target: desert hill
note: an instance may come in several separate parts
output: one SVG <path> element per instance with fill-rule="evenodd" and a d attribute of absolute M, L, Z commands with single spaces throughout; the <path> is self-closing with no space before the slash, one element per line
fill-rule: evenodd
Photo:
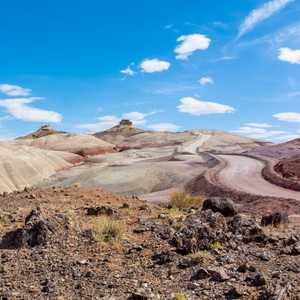
<path fill-rule="evenodd" d="M 24 145 L 44 149 L 51 150 L 55 150 L 68 152 L 80 155 L 84 157 L 97 154 L 114 152 L 114 145 L 101 140 L 93 136 L 88 134 L 76 133 L 61 133 L 59 134 L 49 135 L 34 139 L 29 139 L 17 140 L 11 143 L 17 146 L 20 145 Z"/>
<path fill-rule="evenodd" d="M 43 126 L 42 126 L 37 130 L 36 131 L 29 134 L 25 136 L 17 138 L 17 139 L 21 140 L 28 139 L 35 139 L 50 135 L 64 133 L 66 132 L 59 131 L 54 129 L 49 125 L 45 125 Z"/>
<path fill-rule="evenodd" d="M 295 155 L 299 154 L 300 148 L 300 138 L 298 139 L 294 139 L 294 140 L 279 144 L 270 145 L 266 147 L 259 148 L 248 150 L 247 153 L 252 154 L 260 155 L 263 156 L 277 159 L 286 158 Z"/>
<path fill-rule="evenodd" d="M 175 133 L 150 131 L 138 133 L 128 133 L 132 125 L 119 125 L 121 130 L 116 133 L 115 129 L 105 131 L 96 135 L 113 144 L 122 152 L 111 154 L 103 154 L 88 158 L 85 164 L 73 169 L 67 170 L 51 177 L 51 185 L 56 186 L 71 186 L 78 183 L 81 187 L 96 188 L 100 186 L 108 191 L 125 195 L 141 196 L 145 199 L 151 199 L 153 194 L 161 192 L 165 195 L 173 189 L 182 188 L 186 182 L 218 162 L 212 153 L 225 152 L 240 152 L 251 148 L 272 145 L 272 143 L 253 139 L 215 130 L 193 130 Z"/>
<path fill-rule="evenodd" d="M 82 157 L 77 155 L 65 152 L 44 150 L 38 148 L 18 145 L 12 145 L 2 141 L 0 144 L 0 193 L 7 192 L 11 192 L 17 190 L 21 190 L 26 187 L 31 186 L 52 175 L 59 171 L 72 167 L 74 163 L 82 162 Z"/>

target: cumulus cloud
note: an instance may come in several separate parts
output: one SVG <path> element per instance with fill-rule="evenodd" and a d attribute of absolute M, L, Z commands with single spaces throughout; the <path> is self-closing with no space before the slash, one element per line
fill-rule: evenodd
<path fill-rule="evenodd" d="M 239 38 L 246 33 L 252 30 L 257 24 L 270 17 L 275 13 L 284 8 L 285 6 L 294 1 L 295 0 L 272 0 L 255 9 L 251 11 L 249 15 L 244 19 L 239 28 L 239 32 L 237 38 Z"/>
<path fill-rule="evenodd" d="M 273 127 L 272 125 L 265 123 L 246 123 L 247 126 L 262 128 L 269 128 Z"/>
<path fill-rule="evenodd" d="M 200 34 L 193 34 L 189 35 L 184 35 L 178 38 L 176 42 L 182 43 L 176 47 L 174 51 L 174 52 L 178 54 L 175 59 L 186 60 L 197 50 L 204 50 L 208 49 L 209 45 L 210 45 L 211 41 L 209 38 L 204 35 Z"/>
<path fill-rule="evenodd" d="M 273 117 L 274 117 L 281 121 L 292 122 L 300 123 L 300 113 L 292 112 L 285 112 L 281 113 L 278 113 L 273 115 Z"/>
<path fill-rule="evenodd" d="M 280 48 L 279 50 L 279 54 L 277 58 L 282 61 L 289 62 L 287 63 L 294 64 L 300 64 L 300 50 L 292 50 L 289 48 Z"/>
<path fill-rule="evenodd" d="M 19 119 L 24 121 L 35 122 L 47 122 L 58 123 L 62 121 L 62 117 L 59 113 L 52 111 L 45 110 L 28 106 L 27 104 L 31 103 L 38 100 L 43 100 L 43 98 L 35 97 L 31 97 L 29 98 L 20 98 L 0 100 L 0 106 L 6 109 L 8 113 L 12 115 L 14 118 Z"/>
<path fill-rule="evenodd" d="M 5 95 L 12 96 L 27 96 L 31 94 L 31 90 L 29 89 L 23 88 L 19 86 L 7 84 L 0 84 L 0 93 L 7 94 Z"/>
<path fill-rule="evenodd" d="M 160 72 L 168 70 L 171 64 L 169 62 L 163 61 L 160 60 L 155 58 L 156 59 L 147 59 L 143 61 L 140 65 L 140 68 L 142 69 L 142 73 L 143 72 L 149 73 Z"/>
<path fill-rule="evenodd" d="M 214 82 L 212 78 L 210 77 L 202 77 L 199 81 L 200 84 L 202 85 L 209 84 L 213 84 Z"/>
<path fill-rule="evenodd" d="M 180 128 L 181 127 L 172 123 L 157 123 L 159 124 L 155 124 L 148 126 L 147 127 L 155 131 L 170 131 L 174 132 L 179 130 Z"/>
<path fill-rule="evenodd" d="M 183 104 L 177 106 L 178 110 L 181 112 L 188 113 L 192 115 L 198 115 L 217 114 L 230 113 L 235 111 L 236 110 L 232 107 L 225 105 L 213 102 L 207 102 L 198 100 L 191 97 L 185 97 L 179 101 Z"/>
<path fill-rule="evenodd" d="M 128 66 L 126 69 L 120 71 L 121 73 L 126 75 L 133 76 L 137 73 L 135 72 Z"/>

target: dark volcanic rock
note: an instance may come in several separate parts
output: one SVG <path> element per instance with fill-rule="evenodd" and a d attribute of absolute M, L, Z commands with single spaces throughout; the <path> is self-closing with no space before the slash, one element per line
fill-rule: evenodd
<path fill-rule="evenodd" d="M 276 212 L 276 213 L 268 215 L 262 217 L 261 222 L 261 226 L 266 226 L 281 227 L 279 226 L 287 227 L 289 223 L 289 219 L 287 213 L 283 212 Z"/>
<path fill-rule="evenodd" d="M 171 244 L 176 247 L 178 251 L 184 254 L 193 253 L 200 250 L 205 250 L 210 249 L 212 244 L 218 242 L 222 244 L 226 242 L 226 237 L 227 227 L 226 220 L 222 214 L 218 213 L 214 213 L 210 210 L 206 210 L 208 211 L 203 211 L 197 214 L 188 216 L 185 221 L 187 226 L 181 231 L 175 234 L 171 241 Z"/>
<path fill-rule="evenodd" d="M 235 204 L 231 199 L 227 198 L 213 197 L 214 198 L 209 198 L 204 201 L 202 210 L 207 210 L 209 209 L 213 211 L 214 212 L 220 212 L 223 216 L 227 217 L 231 217 L 236 215 L 237 213 L 238 215 L 238 211 Z"/>
<path fill-rule="evenodd" d="M 109 216 L 113 216 L 115 213 L 113 209 L 109 207 L 104 206 L 101 206 L 97 207 L 88 207 L 87 210 L 87 215 L 94 216 L 104 215 Z"/>

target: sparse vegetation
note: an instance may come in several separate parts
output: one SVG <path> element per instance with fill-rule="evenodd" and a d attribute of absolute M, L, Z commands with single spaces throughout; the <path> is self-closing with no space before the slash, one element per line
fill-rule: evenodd
<path fill-rule="evenodd" d="M 222 248 L 222 244 L 220 242 L 216 242 L 212 244 L 211 247 L 213 249 L 221 249 Z"/>
<path fill-rule="evenodd" d="M 202 196 L 194 196 L 182 191 L 175 191 L 177 192 L 170 193 L 169 196 L 171 206 L 174 207 L 181 209 L 184 208 L 201 208 L 204 200 Z"/>
<path fill-rule="evenodd" d="M 176 300 L 188 300 L 188 299 L 184 294 L 180 293 L 174 293 L 173 299 Z"/>
<path fill-rule="evenodd" d="M 166 215 L 171 217 L 175 217 L 180 215 L 180 213 L 177 208 L 173 208 L 169 209 L 162 209 L 154 212 L 153 214 L 153 218 L 160 218 Z"/>
<path fill-rule="evenodd" d="M 115 248 L 119 248 L 120 246 L 120 241 L 125 231 L 125 225 L 123 222 L 109 218 L 106 216 L 101 216 L 94 219 L 90 229 L 91 229 L 92 233 L 93 239 L 98 242 L 109 242 L 113 244 Z"/>
<path fill-rule="evenodd" d="M 212 258 L 211 253 L 208 251 L 197 251 L 199 252 L 192 253 L 188 255 L 188 258 L 193 262 L 198 263 L 204 265 L 209 262 Z"/>
<path fill-rule="evenodd" d="M 286 227 L 282 224 L 280 226 L 276 228 L 271 225 L 267 226 L 263 226 L 261 227 L 265 235 L 276 238 L 288 238 L 288 237 L 290 234 Z"/>

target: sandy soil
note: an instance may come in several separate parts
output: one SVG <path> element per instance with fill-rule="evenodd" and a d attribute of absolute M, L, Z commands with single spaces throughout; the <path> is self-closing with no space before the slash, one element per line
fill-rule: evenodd
<path fill-rule="evenodd" d="M 261 175 L 261 172 L 264 166 L 262 162 L 248 157 L 229 155 L 218 156 L 223 159 L 227 163 L 225 168 L 220 171 L 218 175 L 220 182 L 230 188 L 240 191 L 257 195 L 265 196 L 269 196 L 294 199 L 300 200 L 300 192 L 293 191 L 281 188 L 270 183 L 263 179 Z"/>

